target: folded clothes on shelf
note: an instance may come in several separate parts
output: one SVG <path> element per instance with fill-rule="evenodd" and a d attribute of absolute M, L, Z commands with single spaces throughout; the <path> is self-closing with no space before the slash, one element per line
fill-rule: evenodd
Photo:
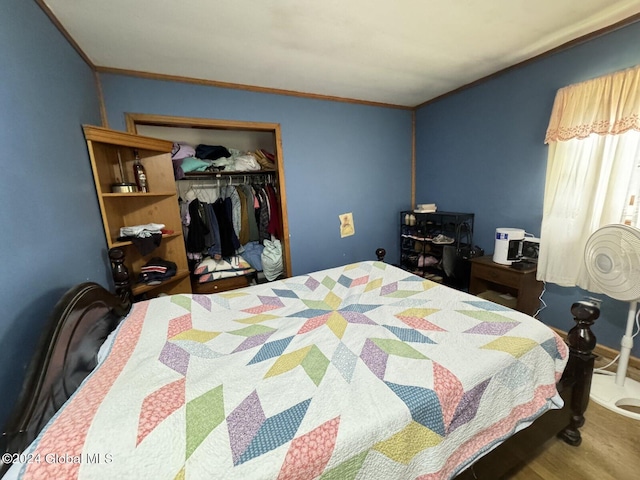
<path fill-rule="evenodd" d="M 150 224 L 139 225 L 124 227 L 120 227 L 120 237 L 147 237 L 154 233 L 162 233 L 162 229 L 166 228 L 164 224 L 148 223 Z"/>
<path fill-rule="evenodd" d="M 418 204 L 414 210 L 414 213 L 433 213 L 437 211 L 437 207 L 435 203 L 432 203 L 428 204 Z"/>
<path fill-rule="evenodd" d="M 120 228 L 120 235 L 117 240 L 120 241 L 131 241 L 138 250 L 140 254 L 144 256 L 148 255 L 161 245 L 162 235 L 173 232 L 165 229 L 165 224 L 159 224 L 151 223 L 149 224 L 132 226 Z"/>
<path fill-rule="evenodd" d="M 176 275 L 177 271 L 177 267 L 175 263 L 158 257 L 154 257 L 142 267 L 138 280 L 140 283 L 144 283 L 148 285 L 155 285 L 159 284 L 163 281 Z"/>

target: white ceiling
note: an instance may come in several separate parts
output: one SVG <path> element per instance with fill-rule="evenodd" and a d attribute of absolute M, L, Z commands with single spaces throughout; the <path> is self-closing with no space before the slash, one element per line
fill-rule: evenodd
<path fill-rule="evenodd" d="M 640 13 L 640 0 L 252 0 L 42 0 L 95 66 L 185 77 L 412 107 L 585 35 Z"/>

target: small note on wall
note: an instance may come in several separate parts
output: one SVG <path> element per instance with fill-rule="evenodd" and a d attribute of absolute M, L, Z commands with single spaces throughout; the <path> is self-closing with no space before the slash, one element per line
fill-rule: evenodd
<path fill-rule="evenodd" d="M 355 230 L 353 222 L 353 214 L 351 213 L 347 213 L 339 215 L 340 223 L 340 234 L 341 238 L 347 237 L 355 234 Z"/>

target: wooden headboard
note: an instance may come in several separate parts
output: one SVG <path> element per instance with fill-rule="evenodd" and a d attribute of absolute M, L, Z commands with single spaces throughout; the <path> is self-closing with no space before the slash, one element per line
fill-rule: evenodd
<path fill-rule="evenodd" d="M 7 452 L 22 452 L 36 437 L 41 430 L 62 405 L 73 393 L 97 364 L 96 354 L 105 340 L 131 308 L 130 302 L 122 300 L 96 283 L 88 282 L 73 287 L 58 302 L 38 344 L 35 355 L 30 364 L 15 408 L 2 434 L 0 450 Z"/>

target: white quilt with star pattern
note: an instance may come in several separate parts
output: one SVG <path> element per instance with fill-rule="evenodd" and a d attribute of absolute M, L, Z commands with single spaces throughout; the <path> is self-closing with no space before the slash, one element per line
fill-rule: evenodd
<path fill-rule="evenodd" d="M 105 479 L 128 478 L 169 479 L 436 479 L 452 477 L 480 455 L 547 410 L 559 407 L 556 387 L 569 355 L 563 341 L 551 330 L 530 316 L 420 278 L 383 262 L 363 262 L 215 295 L 175 295 L 137 303 L 119 328 L 111 352 L 49 424 L 27 452 L 31 461 L 19 467 L 18 477 L 28 479 Z"/>

